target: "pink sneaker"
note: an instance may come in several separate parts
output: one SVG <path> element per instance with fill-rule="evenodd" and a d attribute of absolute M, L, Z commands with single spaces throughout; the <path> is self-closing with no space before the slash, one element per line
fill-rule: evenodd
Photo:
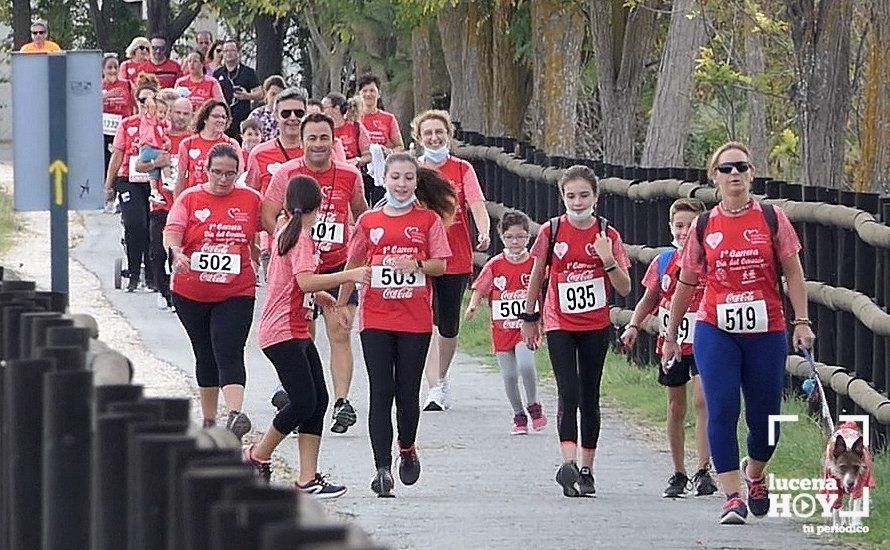
<path fill-rule="evenodd" d="M 535 431 L 541 431 L 546 427 L 548 422 L 546 417 L 543 413 L 541 403 L 533 403 L 527 406 L 527 409 L 532 420 L 532 426 Z"/>
<path fill-rule="evenodd" d="M 513 424 L 514 424 L 511 430 L 511 435 L 528 435 L 528 430 L 527 426 L 528 422 L 528 418 L 524 412 L 519 412 L 514 415 Z"/>

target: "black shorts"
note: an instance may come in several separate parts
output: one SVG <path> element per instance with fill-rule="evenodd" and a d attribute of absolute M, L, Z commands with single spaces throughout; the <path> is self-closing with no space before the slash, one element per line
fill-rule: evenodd
<path fill-rule="evenodd" d="M 658 368 L 658 383 L 667 387 L 676 387 L 685 385 L 691 378 L 691 376 L 697 376 L 699 373 L 695 363 L 694 355 L 684 355 L 681 361 L 676 363 L 666 375 L 660 366 Z"/>
<path fill-rule="evenodd" d="M 460 321 L 462 309 L 462 299 L 470 280 L 470 274 L 444 274 L 432 278 L 433 298 L 433 324 L 437 326 L 440 335 L 447 338 L 452 338 L 458 335 Z"/>
<path fill-rule="evenodd" d="M 358 289 L 353 289 L 347 301 L 348 304 L 358 306 Z M 318 272 L 321 274 L 327 274 L 340 272 L 344 270 L 346 264 L 341 264 L 329 270 Z M 336 299 L 339 297 L 339 286 L 326 290 L 330 294 Z M 314 318 L 317 319 L 322 313 L 322 308 L 316 304 L 314 314 Z"/>

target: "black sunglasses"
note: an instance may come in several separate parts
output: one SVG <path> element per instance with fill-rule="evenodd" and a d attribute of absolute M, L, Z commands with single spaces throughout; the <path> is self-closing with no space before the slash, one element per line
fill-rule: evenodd
<path fill-rule="evenodd" d="M 282 109 L 280 112 L 280 116 L 285 119 L 289 118 L 293 115 L 297 115 L 297 118 L 301 118 L 306 115 L 306 111 L 301 109 Z"/>
<path fill-rule="evenodd" d="M 31 34 L 34 35 L 45 35 L 47 31 L 43 30 L 38 30 L 36 31 L 31 31 Z"/>
<path fill-rule="evenodd" d="M 142 96 L 144 97 L 138 97 L 137 100 L 140 104 L 144 104 L 147 100 L 152 99 L 154 98 L 150 97 L 146 97 Z"/>
<path fill-rule="evenodd" d="M 165 50 L 165 46 L 152 46 L 151 49 L 155 51 L 163 51 Z"/>
<path fill-rule="evenodd" d="M 734 167 L 739 173 L 744 173 L 748 171 L 751 167 L 750 163 L 746 161 L 737 161 L 735 162 L 730 162 L 720 163 L 716 168 L 720 173 L 727 174 L 731 173 Z"/>
<path fill-rule="evenodd" d="M 136 49 L 141 50 L 149 50 L 149 46 L 141 45 L 140 45 L 136 47 Z"/>

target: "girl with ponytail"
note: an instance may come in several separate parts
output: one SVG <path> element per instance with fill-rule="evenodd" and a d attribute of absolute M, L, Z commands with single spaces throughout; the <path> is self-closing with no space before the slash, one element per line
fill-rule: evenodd
<path fill-rule="evenodd" d="M 316 274 L 320 262 L 319 253 L 310 232 L 323 197 L 316 179 L 301 175 L 293 178 L 288 182 L 285 201 L 285 223 L 277 232 L 269 265 L 267 296 L 260 321 L 259 338 L 260 346 L 275 368 L 290 402 L 277 413 L 270 427 L 259 442 L 243 448 L 243 460 L 256 468 L 267 482 L 271 475 L 271 454 L 288 433 L 297 430 L 300 464 L 296 489 L 319 498 L 335 498 L 347 492 L 345 487 L 329 483 L 316 469 L 323 422 L 328 400 L 321 361 L 309 333 L 316 301 L 324 308 L 336 308 L 335 299 L 323 290 L 336 287 L 343 283 L 364 283 L 370 280 L 370 268 L 365 266 L 328 274 Z"/>

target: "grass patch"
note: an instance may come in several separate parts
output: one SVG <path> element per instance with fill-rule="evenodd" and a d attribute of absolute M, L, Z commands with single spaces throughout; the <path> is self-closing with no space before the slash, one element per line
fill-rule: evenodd
<path fill-rule="evenodd" d="M 602 394 L 604 398 L 615 403 L 635 419 L 663 432 L 666 421 L 666 393 L 664 387 L 658 384 L 654 367 L 641 368 L 628 362 L 624 357 L 611 352 L 607 356 L 602 381 Z M 788 397 L 783 401 L 782 414 L 799 414 L 800 422 L 783 425 L 777 450 L 770 462 L 768 471 L 779 477 L 796 478 L 820 478 L 822 474 L 822 460 L 826 438 L 817 422 L 808 416 L 806 404 L 798 398 Z M 886 548 L 890 541 L 890 493 L 881 483 L 890 483 L 890 453 L 885 452 L 874 456 L 874 466 L 877 488 L 871 492 L 870 515 L 863 523 L 869 527 L 869 534 L 842 535 L 842 541 L 866 548 Z M 494 360 L 490 345 L 488 308 L 480 305 L 473 320 L 462 324 L 459 336 L 459 348 L 462 352 L 476 356 L 485 363 L 492 364 Z M 694 451 L 694 411 L 690 392 L 685 424 L 687 452 Z M 539 377 L 553 379 L 546 344 L 535 355 Z M 744 422 L 740 422 L 738 431 L 739 447 L 742 453 L 746 447 L 745 439 L 747 434 Z M 823 523 L 830 520 L 816 519 L 807 523 Z"/>
<path fill-rule="evenodd" d="M 11 245 L 13 234 L 21 229 L 15 219 L 15 214 L 13 208 L 13 197 L 4 192 L 0 191 L 0 253 L 7 251 Z"/>

